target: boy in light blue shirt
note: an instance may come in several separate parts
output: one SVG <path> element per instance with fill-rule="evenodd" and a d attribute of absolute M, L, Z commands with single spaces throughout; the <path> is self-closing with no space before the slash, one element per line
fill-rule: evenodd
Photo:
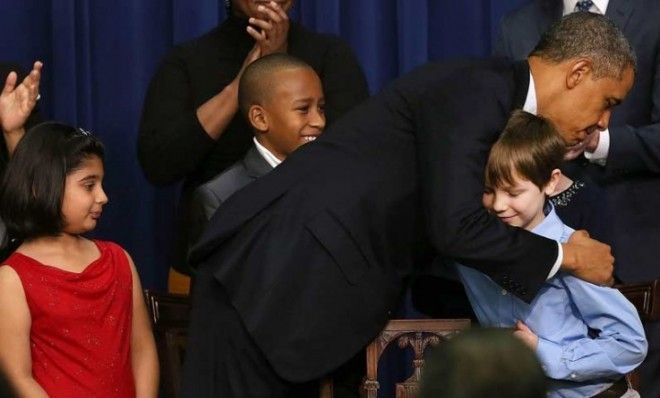
<path fill-rule="evenodd" d="M 549 397 L 638 397 L 638 393 L 628 386 L 624 375 L 637 367 L 646 356 L 647 344 L 641 322 L 634 306 L 617 290 L 588 283 L 560 271 L 546 282 L 534 300 L 529 304 L 512 295 L 491 280 L 488 276 L 468 267 L 457 265 L 457 269 L 479 322 L 484 326 L 514 328 L 514 333 L 535 351 L 549 380 Z M 565 242 L 574 231 L 559 219 L 547 198 L 554 190 L 561 176 L 559 169 L 565 152 L 565 145 L 551 124 L 543 118 L 521 111 L 515 111 L 511 117 L 504 131 L 492 148 L 487 164 L 483 200 L 484 206 L 509 226 L 524 228 L 544 237 Z"/>

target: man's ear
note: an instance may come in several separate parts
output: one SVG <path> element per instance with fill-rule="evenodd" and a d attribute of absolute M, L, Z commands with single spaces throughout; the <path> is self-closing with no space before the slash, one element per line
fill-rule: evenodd
<path fill-rule="evenodd" d="M 547 196 L 551 196 L 555 191 L 563 175 L 560 169 L 554 169 L 551 174 L 550 180 L 548 182 L 544 187 L 543 191 Z"/>
<path fill-rule="evenodd" d="M 591 60 L 587 58 L 580 58 L 571 62 L 570 63 L 567 71 L 566 80 L 566 85 L 568 89 L 572 89 L 585 80 L 591 76 L 593 64 Z"/>
<path fill-rule="evenodd" d="M 255 129 L 260 132 L 265 132 L 269 129 L 268 118 L 265 111 L 261 105 L 256 104 L 249 107 L 248 114 L 247 114 L 250 125 Z"/>

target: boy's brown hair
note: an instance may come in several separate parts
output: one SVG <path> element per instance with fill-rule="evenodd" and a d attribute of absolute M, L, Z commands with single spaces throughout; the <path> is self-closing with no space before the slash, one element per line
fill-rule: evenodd
<path fill-rule="evenodd" d="M 564 142 L 552 123 L 548 119 L 520 110 L 515 110 L 510 117 L 501 135 L 491 149 L 486 168 L 485 177 L 485 186 L 492 188 L 514 184 L 514 174 L 531 182 L 541 189 L 549 182 L 553 170 L 559 168 L 563 160 L 566 150 Z"/>

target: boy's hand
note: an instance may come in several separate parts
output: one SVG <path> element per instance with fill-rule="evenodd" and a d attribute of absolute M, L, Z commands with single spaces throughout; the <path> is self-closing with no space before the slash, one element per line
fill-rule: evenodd
<path fill-rule="evenodd" d="M 515 325 L 513 335 L 521 340 L 529 347 L 534 351 L 536 351 L 538 344 L 538 336 L 531 331 L 522 321 L 518 320 Z"/>
<path fill-rule="evenodd" d="M 563 262 L 561 268 L 577 277 L 591 283 L 603 286 L 611 286 L 614 281 L 613 277 L 614 259 L 612 255 L 610 246 L 590 238 L 588 233 L 582 229 L 572 234 L 568 242 L 563 244 Z"/>
<path fill-rule="evenodd" d="M 249 22 L 251 26 L 247 26 L 247 32 L 256 40 L 256 44 L 261 48 L 261 56 L 279 52 L 287 53 L 287 42 L 289 27 L 289 18 L 285 11 L 276 3 L 272 1 L 258 7 L 258 11 L 262 13 L 263 18 L 250 18 Z"/>

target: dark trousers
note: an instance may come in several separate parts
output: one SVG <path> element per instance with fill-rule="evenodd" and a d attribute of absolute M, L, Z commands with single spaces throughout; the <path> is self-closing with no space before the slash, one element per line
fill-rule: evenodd
<path fill-rule="evenodd" d="M 201 270 L 196 274 L 193 292 L 193 305 L 183 373 L 181 397 L 188 398 L 204 398 L 208 397 L 237 398 L 304 398 L 319 397 L 319 379 L 299 384 L 286 381 L 277 375 L 261 351 L 246 330 L 237 312 L 231 304 L 223 288 L 207 270 Z M 364 353 L 359 353 L 356 357 L 333 374 L 335 397 L 357 397 L 359 384 L 364 373 Z"/>
<path fill-rule="evenodd" d="M 299 384 L 289 383 L 277 375 L 245 329 L 239 315 L 230 303 L 226 293 L 209 272 L 200 270 L 195 279 L 195 286 L 193 294 L 193 305 L 183 373 L 181 396 L 191 398 L 221 397 L 225 398 L 306 397 L 319 397 L 319 382 Z"/>

